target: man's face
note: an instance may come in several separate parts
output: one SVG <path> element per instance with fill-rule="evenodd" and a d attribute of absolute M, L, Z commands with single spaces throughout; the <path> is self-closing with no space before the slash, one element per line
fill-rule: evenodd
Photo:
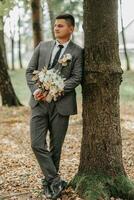
<path fill-rule="evenodd" d="M 74 27 L 69 24 L 66 20 L 62 19 L 56 19 L 54 26 L 54 33 L 56 38 L 59 39 L 57 38 L 61 39 L 65 39 L 70 37 L 73 32 L 74 28 Z"/>

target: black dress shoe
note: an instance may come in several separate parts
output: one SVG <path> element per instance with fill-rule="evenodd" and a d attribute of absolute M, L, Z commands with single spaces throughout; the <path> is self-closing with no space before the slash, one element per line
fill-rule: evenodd
<path fill-rule="evenodd" d="M 42 179 L 43 193 L 47 199 L 51 199 L 52 197 L 52 192 L 50 188 L 50 183 L 48 181 L 47 182 L 45 178 Z"/>
<path fill-rule="evenodd" d="M 62 192 L 67 186 L 67 182 L 63 180 L 61 180 L 57 182 L 53 182 L 50 186 L 50 188 L 52 192 L 52 199 L 55 200 L 59 197 L 60 197 L 60 196 Z"/>

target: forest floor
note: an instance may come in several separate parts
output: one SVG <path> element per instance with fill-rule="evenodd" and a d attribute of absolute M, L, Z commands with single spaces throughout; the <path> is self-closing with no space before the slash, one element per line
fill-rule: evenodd
<path fill-rule="evenodd" d="M 41 195 L 41 182 L 42 174 L 34 155 L 31 149 L 30 143 L 29 126 L 30 112 L 30 108 L 26 106 L 23 107 L 15 108 L 0 107 L 0 153 L 1 157 L 0 164 L 0 199 L 23 200 L 43 200 L 46 198 Z M 70 118 L 70 122 L 64 145 L 63 146 L 61 161 L 61 176 L 68 181 L 70 181 L 77 171 L 79 160 L 82 131 L 81 105 L 79 105 L 79 114 Z M 134 104 L 123 103 L 121 106 L 121 128 L 123 147 L 123 160 L 126 172 L 131 179 L 134 179 Z M 64 200 L 80 200 L 80 199 L 71 188 L 68 188 L 62 195 L 61 199 Z"/>
<path fill-rule="evenodd" d="M 30 114 L 30 108 L 26 106 L 15 108 L 1 107 L 0 108 L 0 156 L 1 154 L 0 163 L 0 200 L 4 199 L 17 200 L 42 200 L 46 199 L 41 195 L 41 182 L 42 174 L 34 155 L 31 149 L 30 140 L 29 126 Z M 134 82 L 134 72 L 130 71 L 124 73 L 120 91 L 121 101 L 121 128 L 123 148 L 123 160 L 125 169 L 128 175 L 132 179 L 134 179 L 134 88 L 133 90 Z M 64 145 L 63 145 L 60 169 L 61 176 L 66 180 L 70 181 L 77 171 L 79 163 L 80 148 L 81 142 L 82 132 L 81 99 L 81 91 L 79 86 L 77 92 L 78 97 L 79 101 L 78 106 L 78 115 L 72 116 L 70 120 L 69 126 Z M 22 70 L 10 71 L 10 75 L 17 95 L 23 104 L 27 105 L 30 93 L 26 84 L 25 75 L 25 71 L 23 68 Z M 70 187 L 63 194 L 61 200 L 81 200 Z"/>

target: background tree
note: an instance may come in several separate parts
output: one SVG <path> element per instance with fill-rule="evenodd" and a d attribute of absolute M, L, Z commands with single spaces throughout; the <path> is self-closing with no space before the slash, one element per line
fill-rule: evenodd
<path fill-rule="evenodd" d="M 5 8 L 9 7 L 9 9 L 11 5 L 12 7 L 11 1 L 8 5 L 8 1 L 2 2 L 4 1 L 0 1 L 0 39 L 2 51 L 4 59 L 5 64 L 8 69 L 7 57 L 6 54 L 6 47 L 4 39 L 4 18 L 3 20 L 4 17 L 7 13 L 8 12 L 6 8 L 6 11 Z"/>
<path fill-rule="evenodd" d="M 34 46 L 35 47 L 37 46 L 39 42 L 43 39 L 42 36 L 41 28 L 40 23 L 40 10 L 41 6 L 40 4 L 40 0 L 31 0 L 32 17 L 33 30 Z"/>
<path fill-rule="evenodd" d="M 21 19 L 20 12 L 21 8 L 20 1 L 18 1 L 17 4 L 19 11 L 18 24 L 18 37 L 19 35 L 18 39 L 19 37 L 18 42 L 18 55 L 20 68 L 23 68 L 22 62 L 22 58 L 21 49 L 22 45 L 21 34 L 21 30 L 20 32 L 21 28 Z"/>
<path fill-rule="evenodd" d="M 0 46 L 0 91 L 2 98 L 2 105 L 15 106 L 20 106 L 21 104 L 18 99 L 15 93 L 11 82 L 10 77 L 8 74 L 8 72 L 6 66 L 4 62 L 4 60 L 2 52 L 1 45 Z"/>
<path fill-rule="evenodd" d="M 18 99 L 15 93 L 11 82 L 10 77 L 8 74 L 7 67 L 5 63 L 4 55 L 2 46 L 3 44 L 3 42 L 2 44 L 0 40 L 0 91 L 2 99 L 2 105 L 15 106 L 21 105 L 21 104 Z M 3 10 L 3 15 L 5 14 L 4 10 L 6 10 L 6 14 L 11 7 L 11 1 L 7 0 L 8 1 L 0 1 L 0 12 L 1 14 Z"/>
<path fill-rule="evenodd" d="M 10 29 L 10 33 L 11 47 L 11 54 L 12 66 L 12 70 L 15 70 L 15 52 L 14 54 L 15 46 L 15 42 L 14 38 L 15 34 L 15 24 L 13 24 L 15 23 L 11 24 L 11 16 L 9 13 L 9 18 L 10 22 L 9 20 Z"/>
<path fill-rule="evenodd" d="M 130 70 L 130 66 L 129 57 L 127 51 L 126 43 L 125 34 L 123 21 L 122 8 L 122 0 L 120 0 L 120 4 L 121 16 L 121 22 L 122 30 L 121 34 L 122 32 L 122 36 L 124 48 L 125 59 L 126 57 L 127 70 Z"/>
<path fill-rule="evenodd" d="M 45 0 L 47 1 L 49 16 L 50 17 L 51 29 L 52 36 L 54 39 L 55 35 L 54 37 L 54 32 L 53 27 L 55 18 L 54 15 L 54 7 L 53 9 L 54 5 L 52 2 L 52 0 Z"/>
<path fill-rule="evenodd" d="M 23 68 L 22 62 L 21 49 L 21 32 L 20 34 L 21 20 L 19 15 L 18 24 L 18 33 L 19 37 L 18 42 L 18 50 L 19 48 L 18 52 L 19 62 L 20 68 Z"/>
<path fill-rule="evenodd" d="M 105 0 L 101 1 L 95 0 L 84 0 L 84 21 L 85 43 L 85 56 L 84 77 L 82 86 L 83 100 L 83 135 L 81 147 L 80 163 L 78 172 L 71 183 L 81 196 L 88 200 L 97 200 L 102 199 L 109 200 L 111 196 L 119 197 L 127 199 L 134 199 L 134 184 L 128 181 L 124 168 L 122 158 L 122 143 L 120 127 L 119 97 L 119 88 L 122 77 L 122 70 L 120 66 L 118 43 L 118 28 L 117 24 L 118 20 L 118 1 L 114 0 Z"/>

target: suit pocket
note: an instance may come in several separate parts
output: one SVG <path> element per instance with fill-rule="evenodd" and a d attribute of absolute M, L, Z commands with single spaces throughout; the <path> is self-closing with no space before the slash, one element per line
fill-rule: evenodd
<path fill-rule="evenodd" d="M 63 66 L 61 70 L 61 74 L 67 79 L 70 77 L 72 68 L 73 66 L 71 61 L 69 64 L 70 65 L 64 66 Z"/>

